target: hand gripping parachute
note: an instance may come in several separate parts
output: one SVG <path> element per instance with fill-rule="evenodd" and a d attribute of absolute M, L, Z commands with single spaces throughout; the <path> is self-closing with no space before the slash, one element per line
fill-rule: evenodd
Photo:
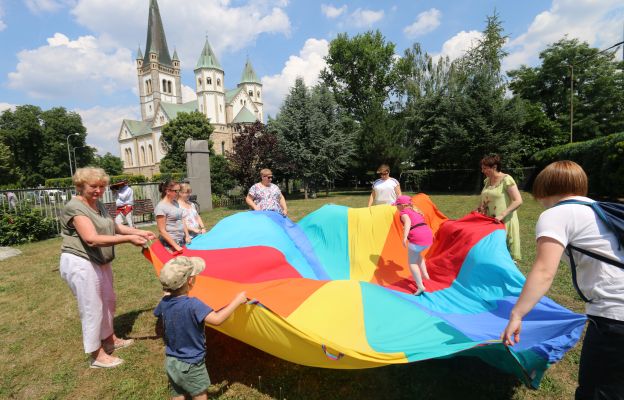
<path fill-rule="evenodd" d="M 367 368 L 461 355 L 478 357 L 497 368 L 516 375 L 529 386 L 536 388 L 549 365 L 559 360 L 580 339 L 586 316 L 573 313 L 545 297 L 524 319 L 521 342 L 512 348 L 505 347 L 499 339 L 525 280 L 512 261 L 506 247 L 504 226 L 474 212 L 458 220 L 448 220 L 424 194 L 414 196 L 413 201 L 424 213 L 436 236 L 425 257 L 431 279 L 425 281 L 427 292 L 417 297 L 411 294 L 416 289 L 407 265 L 407 253 L 401 242 L 402 227 L 395 207 L 387 206 L 354 209 L 335 205 L 327 205 L 312 213 L 296 224 L 274 212 L 242 212 L 223 219 L 210 232 L 195 238 L 183 255 L 203 257 L 207 266 L 198 278 L 191 294 L 217 310 L 226 305 L 237 292 L 244 290 L 252 301 L 238 310 L 217 330 L 280 358 L 307 366 L 343 369 Z M 158 272 L 171 255 L 156 241 L 145 253 Z"/>

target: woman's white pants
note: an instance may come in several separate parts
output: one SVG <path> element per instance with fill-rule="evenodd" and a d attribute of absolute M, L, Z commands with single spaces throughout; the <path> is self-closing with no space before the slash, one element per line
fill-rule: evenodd
<path fill-rule="evenodd" d="M 116 299 L 113 286 L 113 279 L 111 262 L 100 266 L 88 260 L 69 253 L 62 253 L 60 261 L 60 275 L 67 283 L 77 300 L 82 328 L 84 349 L 86 353 L 91 353 L 99 349 L 103 340 L 113 334 L 113 321 L 116 304 Z"/>

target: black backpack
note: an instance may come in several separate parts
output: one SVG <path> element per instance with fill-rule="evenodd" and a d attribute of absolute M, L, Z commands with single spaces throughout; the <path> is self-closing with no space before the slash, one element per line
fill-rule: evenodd
<path fill-rule="evenodd" d="M 594 211 L 607 227 L 611 231 L 615 234 L 618 244 L 618 250 L 621 250 L 624 240 L 624 204 L 605 202 L 588 202 L 571 199 L 558 202 L 555 206 L 567 204 L 577 204 L 589 206 Z M 617 267 L 624 269 L 624 262 L 611 259 L 582 248 L 568 244 L 566 247 L 566 252 L 570 260 L 570 264 L 572 276 L 572 282 L 579 296 L 586 302 L 591 302 L 593 299 L 588 299 L 583 295 L 578 286 L 576 276 L 576 267 L 573 256 L 572 250 L 579 252 L 593 258 Z"/>

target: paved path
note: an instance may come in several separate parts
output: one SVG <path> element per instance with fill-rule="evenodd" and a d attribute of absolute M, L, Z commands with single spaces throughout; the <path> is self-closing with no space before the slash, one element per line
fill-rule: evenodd
<path fill-rule="evenodd" d="M 22 254 L 22 252 L 16 249 L 9 247 L 0 247 L 0 261 L 16 256 Z"/>

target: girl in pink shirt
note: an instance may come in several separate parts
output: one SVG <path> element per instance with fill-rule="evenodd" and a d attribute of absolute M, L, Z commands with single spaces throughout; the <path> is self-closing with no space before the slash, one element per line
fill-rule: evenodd
<path fill-rule="evenodd" d="M 403 244 L 408 250 L 408 259 L 409 267 L 417 286 L 417 289 L 414 295 L 420 295 L 425 291 L 425 287 L 423 283 L 423 279 L 430 279 L 427 270 L 425 261 L 420 253 L 433 243 L 433 235 L 430 227 L 426 224 L 422 212 L 414 208 L 411 202 L 411 197 L 404 195 L 400 195 L 397 199 L 395 203 L 400 213 L 402 223 L 404 228 L 403 233 Z"/>

